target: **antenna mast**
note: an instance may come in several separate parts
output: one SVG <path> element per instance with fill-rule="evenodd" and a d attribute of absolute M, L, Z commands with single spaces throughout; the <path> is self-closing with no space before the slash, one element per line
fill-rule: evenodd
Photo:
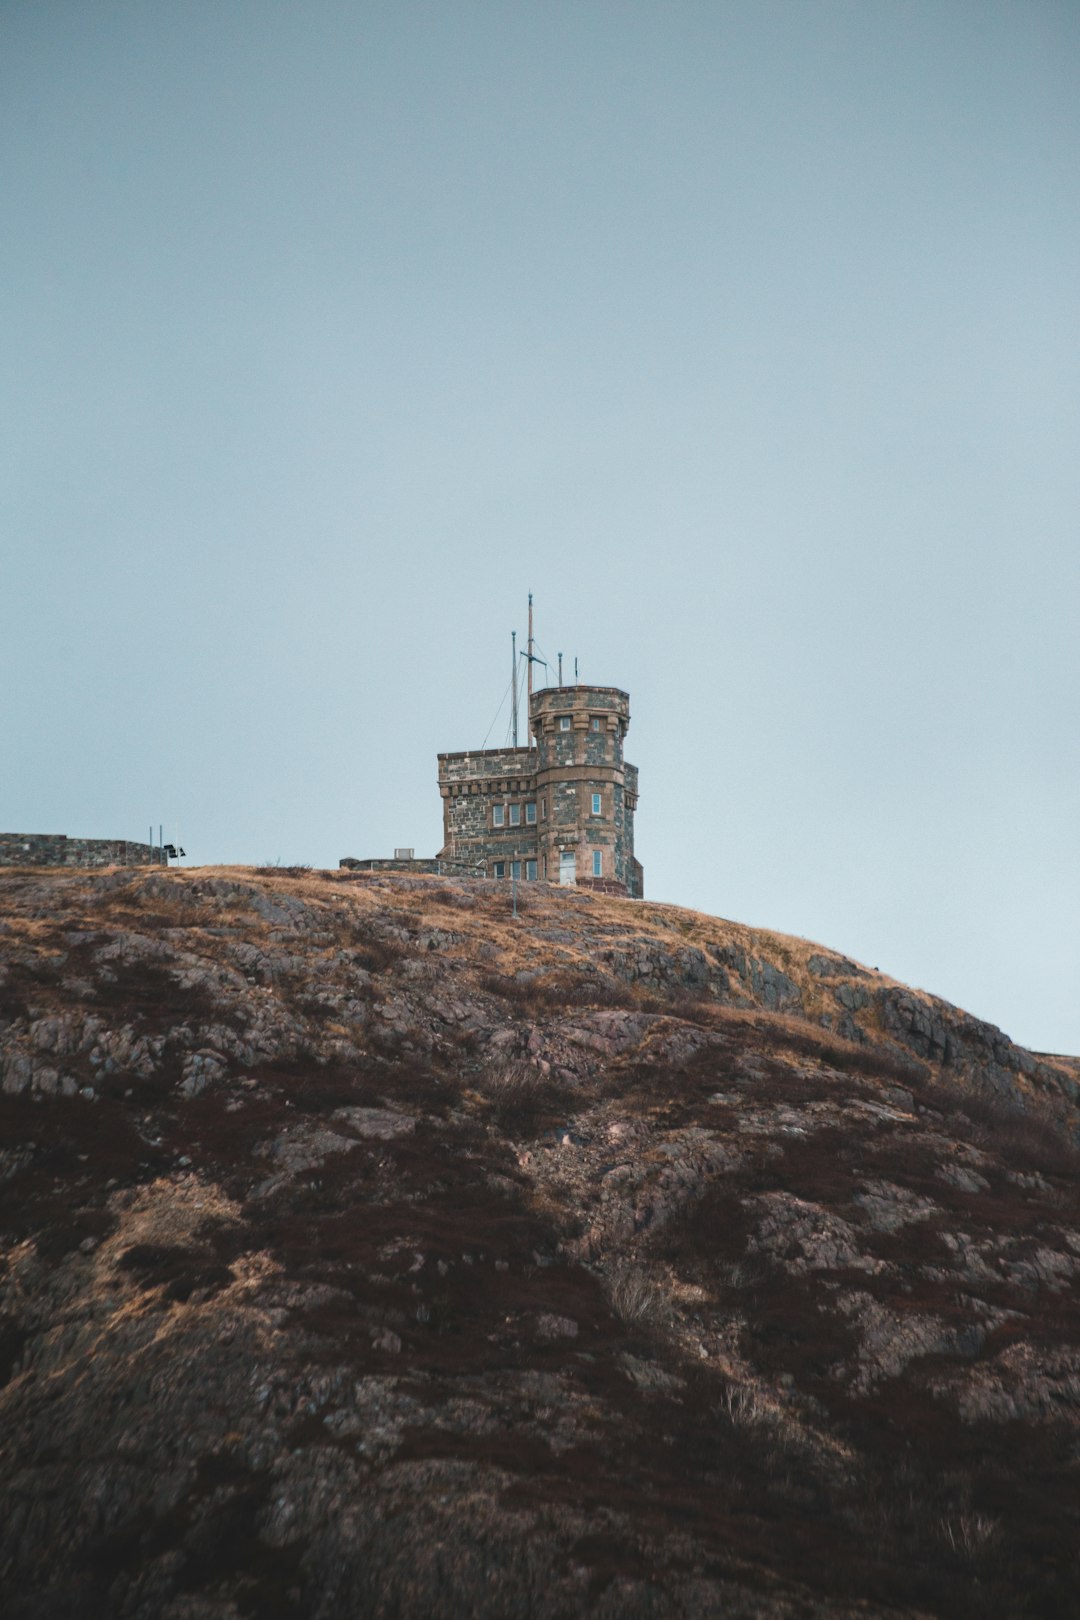
<path fill-rule="evenodd" d="M 514 747 L 518 747 L 518 679 L 516 641 L 516 631 L 512 631 L 512 742 Z"/>
<path fill-rule="evenodd" d="M 528 697 L 527 723 L 531 723 L 531 701 L 533 693 L 533 597 L 531 591 L 528 595 L 528 642 L 527 653 L 528 681 L 527 685 Z"/>

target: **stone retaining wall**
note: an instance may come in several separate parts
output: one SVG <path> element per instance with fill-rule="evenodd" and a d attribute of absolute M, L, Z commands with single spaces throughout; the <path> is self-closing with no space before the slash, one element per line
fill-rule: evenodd
<path fill-rule="evenodd" d="M 442 858 L 414 858 L 410 859 L 390 858 L 361 859 L 346 857 L 339 860 L 339 869 L 363 872 L 397 872 L 413 874 L 430 874 L 465 877 L 485 876 L 484 871 L 475 864 Z"/>
<path fill-rule="evenodd" d="M 21 834 L 0 834 L 0 866 L 97 867 L 109 866 L 168 865 L 161 849 L 149 844 L 125 840 L 89 839 L 70 838 L 65 835 Z"/>

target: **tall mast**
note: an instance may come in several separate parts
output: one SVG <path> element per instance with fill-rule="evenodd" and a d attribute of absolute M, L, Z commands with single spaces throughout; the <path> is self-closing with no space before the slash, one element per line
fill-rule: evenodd
<path fill-rule="evenodd" d="M 531 591 L 528 596 L 528 642 L 527 655 L 528 677 L 528 700 L 527 723 L 531 723 L 531 701 L 533 693 L 533 597 Z"/>
<path fill-rule="evenodd" d="M 518 745 L 518 678 L 516 644 L 516 631 L 512 631 L 512 741 L 515 749 Z"/>

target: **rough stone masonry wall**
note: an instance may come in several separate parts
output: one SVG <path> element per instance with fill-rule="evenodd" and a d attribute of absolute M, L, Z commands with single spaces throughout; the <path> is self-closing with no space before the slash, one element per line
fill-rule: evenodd
<path fill-rule="evenodd" d="M 438 756 L 440 785 L 445 784 L 533 776 L 537 765 L 537 754 L 535 749 L 524 747 L 516 749 L 496 750 L 443 754 Z"/>
<path fill-rule="evenodd" d="M 0 834 L 0 866 L 99 867 L 112 865 L 131 866 L 168 864 L 161 850 L 148 844 L 124 840 L 86 839 L 70 838 L 64 835 L 20 834 Z"/>
<path fill-rule="evenodd" d="M 523 805 L 531 798 L 535 803 L 535 792 L 530 788 L 518 794 L 491 793 L 487 790 L 446 800 L 444 858 L 483 864 L 486 870 L 492 861 L 537 858 L 538 829 L 536 824 L 527 824 L 524 820 L 518 825 L 497 829 L 491 826 L 491 806 L 511 801 Z"/>
<path fill-rule="evenodd" d="M 525 822 L 525 803 L 536 800 L 535 783 L 536 750 L 527 748 L 439 755 L 439 782 L 444 811 L 444 856 L 472 863 L 482 863 L 489 872 L 493 861 L 537 858 L 537 825 Z M 492 805 L 520 804 L 522 821 L 516 826 L 492 827 Z"/>
<path fill-rule="evenodd" d="M 346 857 L 339 860 L 339 868 L 362 873 L 385 873 L 428 874 L 474 878 L 478 875 L 476 864 L 468 861 L 457 861 L 439 857 L 429 858 L 376 858 L 364 859 Z"/>

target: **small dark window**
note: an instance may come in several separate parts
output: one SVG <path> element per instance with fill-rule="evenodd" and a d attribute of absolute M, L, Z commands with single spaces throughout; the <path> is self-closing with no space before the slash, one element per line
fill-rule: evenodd
<path fill-rule="evenodd" d="M 537 809 L 536 802 L 527 802 L 525 806 L 525 819 L 527 824 L 535 824 L 537 819 Z"/>
<path fill-rule="evenodd" d="M 526 877 L 527 881 L 536 881 L 537 877 L 537 862 L 534 858 L 526 860 Z"/>
<path fill-rule="evenodd" d="M 501 805 L 494 805 L 492 812 L 492 825 L 497 828 L 503 827 L 505 823 L 505 808 Z"/>
<path fill-rule="evenodd" d="M 506 874 L 505 863 L 500 861 L 494 863 L 493 870 L 493 874 L 496 879 L 504 879 Z"/>
<path fill-rule="evenodd" d="M 598 878 L 602 876 L 602 852 L 599 850 L 594 850 L 592 854 L 592 866 L 593 876 Z"/>
<path fill-rule="evenodd" d="M 571 717 L 568 715 L 563 715 L 559 717 L 559 729 L 562 731 L 569 731 L 571 727 Z"/>
<path fill-rule="evenodd" d="M 509 822 L 511 826 L 518 826 L 521 822 L 521 805 L 512 803 L 509 807 Z"/>

